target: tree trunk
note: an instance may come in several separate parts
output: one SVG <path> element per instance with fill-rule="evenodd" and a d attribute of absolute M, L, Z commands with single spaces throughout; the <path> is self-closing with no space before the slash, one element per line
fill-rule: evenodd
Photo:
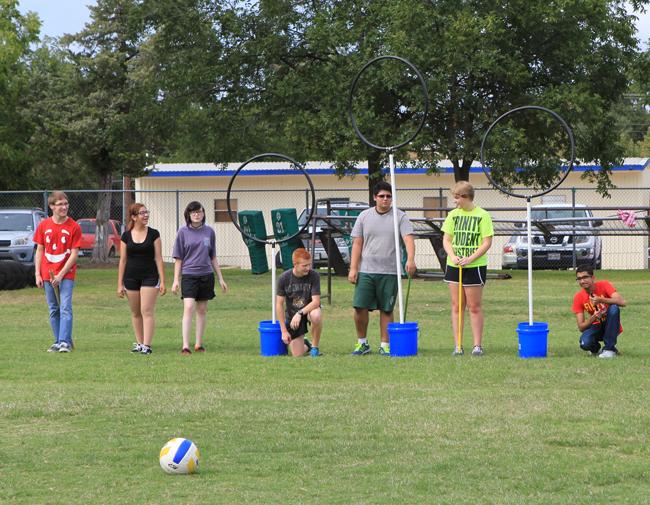
<path fill-rule="evenodd" d="M 381 156 L 379 151 L 373 149 L 368 156 L 368 188 L 369 192 L 368 197 L 369 205 L 374 207 L 373 189 L 376 183 L 384 180 L 384 175 L 381 169 L 380 160 Z"/>
<path fill-rule="evenodd" d="M 123 179 L 123 213 L 124 216 L 127 216 L 127 212 L 130 205 L 134 203 L 134 198 L 132 190 L 132 180 L 130 176 L 124 176 Z"/>
<path fill-rule="evenodd" d="M 101 178 L 101 190 L 98 197 L 98 205 L 96 217 L 96 235 L 95 244 L 93 249 L 91 263 L 108 263 L 108 258 L 109 224 L 112 193 L 109 191 L 112 187 L 112 174 L 108 174 L 103 174 Z"/>
<path fill-rule="evenodd" d="M 469 181 L 470 175 L 470 170 L 473 160 L 471 159 L 463 159 L 462 162 L 456 158 L 452 160 L 454 170 L 454 174 L 455 182 L 462 181 Z"/>

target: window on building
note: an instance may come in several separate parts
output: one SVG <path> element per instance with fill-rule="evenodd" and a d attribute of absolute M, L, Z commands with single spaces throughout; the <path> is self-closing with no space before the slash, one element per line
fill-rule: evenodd
<path fill-rule="evenodd" d="M 232 222 L 228 214 L 228 208 L 226 199 L 214 199 L 214 223 L 227 222 Z M 231 199 L 231 208 L 235 216 L 235 220 L 237 217 L 237 209 L 238 211 L 237 199 Z"/>
<path fill-rule="evenodd" d="M 442 209 L 446 208 L 448 204 L 446 196 L 438 196 L 434 197 L 423 197 L 423 207 L 431 209 L 432 208 L 440 209 L 441 210 L 424 210 L 424 218 L 437 218 L 446 217 L 447 213 L 446 211 Z"/>

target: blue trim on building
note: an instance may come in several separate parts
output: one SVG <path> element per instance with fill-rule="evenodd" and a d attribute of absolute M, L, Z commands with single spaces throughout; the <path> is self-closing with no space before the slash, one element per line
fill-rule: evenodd
<path fill-rule="evenodd" d="M 172 171 L 154 171 L 143 177 L 221 177 L 225 176 L 230 177 L 236 172 L 233 170 L 218 170 L 187 171 L 180 170 Z M 271 169 L 265 170 L 261 169 L 249 170 L 244 169 L 239 175 L 244 176 L 285 175 L 300 175 L 300 172 L 291 173 L 294 171 L 283 169 Z M 625 165 L 614 167 L 610 170 L 614 171 L 643 171 L 646 165 Z M 427 174 L 427 168 L 408 168 L 406 169 L 396 168 L 396 174 Z M 324 169 L 307 169 L 306 172 L 310 175 L 332 175 L 336 174 L 336 170 L 329 168 Z M 575 172 L 583 172 L 590 168 L 596 171 L 601 169 L 600 165 L 581 165 L 573 167 Z M 482 173 L 483 171 L 481 167 L 471 167 L 469 173 Z M 442 167 L 441 173 L 453 173 L 453 167 Z M 368 168 L 359 168 L 357 174 L 362 175 L 368 175 Z M 387 167 L 383 172 L 388 173 Z"/>

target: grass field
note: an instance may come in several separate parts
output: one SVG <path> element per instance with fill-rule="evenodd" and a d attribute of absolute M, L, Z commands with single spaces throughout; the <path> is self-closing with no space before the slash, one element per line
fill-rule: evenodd
<path fill-rule="evenodd" d="M 535 272 L 535 319 L 550 322 L 548 359 L 518 359 L 516 323 L 527 320 L 526 272 L 515 272 L 511 280 L 490 280 L 485 292 L 485 356 L 453 358 L 447 287 L 438 281 L 413 282 L 408 318 L 420 322 L 420 352 L 415 358 L 350 357 L 355 341 L 350 305 L 352 288 L 343 278 L 334 280 L 334 303 L 324 308 L 325 328 L 320 359 L 260 358 L 257 323 L 270 317 L 270 274 L 256 276 L 232 269 L 224 272 L 231 291 L 210 303 L 205 355 L 180 356 L 181 300 L 168 293 L 157 306 L 158 325 L 151 357 L 129 353 L 133 340 L 127 304 L 115 296 L 116 270 L 80 268 L 74 297 L 76 351 L 68 355 L 45 353 L 51 339 L 43 293 L 34 288 L 0 294 L 3 345 L 0 360 L 0 503 L 5 504 L 409 504 L 645 504 L 650 496 L 650 327 L 647 308 L 650 271 L 603 272 L 600 277 L 610 279 L 630 303 L 623 311 L 624 332 L 618 343 L 623 355 L 610 361 L 591 358 L 578 349 L 575 321 L 569 307 L 576 284 L 572 272 Z M 158 450 L 174 435 L 192 439 L 203 453 L 199 475 L 169 477 L 158 466 Z M 370 344 L 377 351 L 377 317 L 371 317 Z M 464 341 L 472 340 L 467 327 Z"/>

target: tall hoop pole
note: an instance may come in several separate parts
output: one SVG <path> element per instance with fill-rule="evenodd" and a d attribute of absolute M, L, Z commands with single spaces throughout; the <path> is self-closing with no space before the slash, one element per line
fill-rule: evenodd
<path fill-rule="evenodd" d="M 276 242 L 271 242 L 271 256 L 272 264 L 271 268 L 272 276 L 272 288 L 271 292 L 272 298 L 272 323 L 275 324 L 277 319 L 276 308 L 276 254 L 277 256 Z"/>
<path fill-rule="evenodd" d="M 393 222 L 395 246 L 396 269 L 398 291 L 399 313 L 399 320 L 402 325 L 404 322 L 403 297 L 402 281 L 401 252 L 399 241 L 399 228 L 397 210 L 397 190 L 395 176 L 395 167 L 393 151 L 389 151 L 389 165 L 391 182 L 392 200 Z"/>
<path fill-rule="evenodd" d="M 529 325 L 533 326 L 533 290 L 532 275 L 533 267 L 532 256 L 533 252 L 532 245 L 532 230 L 531 217 L 532 213 L 531 208 L 531 196 L 526 199 L 527 203 L 527 226 L 528 268 L 528 290 L 529 312 Z"/>

